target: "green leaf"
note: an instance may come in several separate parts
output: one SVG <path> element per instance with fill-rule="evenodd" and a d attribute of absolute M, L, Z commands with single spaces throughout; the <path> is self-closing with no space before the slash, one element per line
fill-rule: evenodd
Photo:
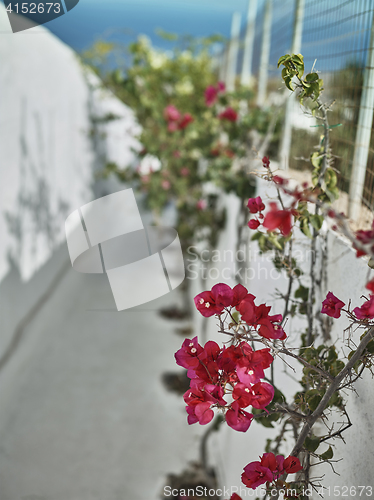
<path fill-rule="evenodd" d="M 334 454 L 332 449 L 330 445 L 328 449 L 328 450 L 319 456 L 323 460 L 327 460 L 332 459 Z"/>
<path fill-rule="evenodd" d="M 318 82 L 318 74 L 316 73 L 310 73 L 306 75 L 305 80 L 308 82 L 316 82 L 314 81 Z"/>
<path fill-rule="evenodd" d="M 235 322 L 238 323 L 239 321 L 239 313 L 236 311 L 232 313 L 232 317 Z"/>
<path fill-rule="evenodd" d="M 294 296 L 296 297 L 294 298 L 299 298 L 305 302 L 307 302 L 309 294 L 309 288 L 307 288 L 302 285 L 300 285 L 300 287 L 296 290 Z"/>
<path fill-rule="evenodd" d="M 285 55 L 279 58 L 277 66 L 279 68 L 280 65 L 283 64 L 291 59 L 291 56 L 288 54 Z"/>
<path fill-rule="evenodd" d="M 303 218 L 300 222 L 300 228 L 303 233 L 306 236 L 311 239 L 313 238 L 312 234 L 310 231 L 309 227 L 308 218 Z"/>
<path fill-rule="evenodd" d="M 342 369 L 343 369 L 345 365 L 343 361 L 339 360 L 337 360 L 333 362 L 330 367 L 330 372 L 333 377 L 337 376 Z"/>
<path fill-rule="evenodd" d="M 310 218 L 310 222 L 313 227 L 318 231 L 321 229 L 324 219 L 323 215 L 315 214 L 313 214 Z"/>
<path fill-rule="evenodd" d="M 315 452 L 317 449 L 320 443 L 320 442 L 319 438 L 315 436 L 310 436 L 312 437 L 306 437 L 306 438 L 304 442 L 304 446 L 308 451 Z"/>
<path fill-rule="evenodd" d="M 328 176 L 328 180 L 326 180 L 326 184 L 330 190 L 331 189 L 334 188 L 337 184 L 337 175 L 335 171 L 331 169 L 328 169 L 327 168 L 325 176 L 326 175 Z"/>
<path fill-rule="evenodd" d="M 350 360 L 355 353 L 357 351 L 353 350 L 348 354 L 348 360 Z"/>
<path fill-rule="evenodd" d="M 287 77 L 289 73 L 287 69 L 288 68 L 284 68 L 283 67 L 282 72 L 281 74 L 283 79 L 287 78 Z"/>
<path fill-rule="evenodd" d="M 369 353 L 374 354 L 374 340 L 372 340 L 367 344 L 366 348 Z"/>
<path fill-rule="evenodd" d="M 318 152 L 315 152 L 311 155 L 310 160 L 312 164 L 315 168 L 320 168 L 323 158 Z"/>
<path fill-rule="evenodd" d="M 322 398 L 321 394 L 320 393 L 317 389 L 310 389 L 312 390 L 308 390 L 305 394 L 305 399 L 308 405 L 308 406 L 312 412 L 315 411 L 319 404 Z"/>
<path fill-rule="evenodd" d="M 285 83 L 286 86 L 289 90 L 294 91 L 294 89 L 291 84 L 292 77 L 288 77 L 284 79 Z"/>

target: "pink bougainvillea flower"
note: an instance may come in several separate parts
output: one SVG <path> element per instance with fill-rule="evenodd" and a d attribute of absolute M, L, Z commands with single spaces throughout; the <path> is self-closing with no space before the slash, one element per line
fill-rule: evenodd
<path fill-rule="evenodd" d="M 236 401 L 231 404 L 231 408 L 226 412 L 225 418 L 228 425 L 235 430 L 242 432 L 246 432 L 251 424 L 253 417 L 253 415 L 241 409 L 240 409 L 239 405 L 237 401 Z"/>
<path fill-rule="evenodd" d="M 204 402 L 206 403 L 202 403 L 195 406 L 195 414 L 197 418 L 200 425 L 205 425 L 209 423 L 213 418 L 214 417 L 214 413 L 212 409 L 210 408 L 211 404 L 210 402 Z"/>
<path fill-rule="evenodd" d="M 175 353 L 175 357 L 177 364 L 187 369 L 192 368 L 196 368 L 199 364 L 199 356 L 204 358 L 205 355 L 201 356 L 204 352 L 203 348 L 198 344 L 197 336 L 192 339 L 186 339 L 183 343 L 181 348 Z"/>
<path fill-rule="evenodd" d="M 285 472 L 283 464 L 285 459 L 283 455 L 279 455 L 275 456 L 274 454 L 270 452 L 271 453 L 264 453 L 262 457 L 261 458 L 261 465 L 265 467 L 269 468 L 273 475 L 273 479 L 278 479 L 280 475 L 281 475 Z"/>
<path fill-rule="evenodd" d="M 241 477 L 242 482 L 249 488 L 255 489 L 262 484 L 273 480 L 273 475 L 271 471 L 267 467 L 263 467 L 259 461 L 254 461 L 256 462 L 252 462 L 245 467 Z"/>
<path fill-rule="evenodd" d="M 207 87 L 204 94 L 205 96 L 205 102 L 207 106 L 211 106 L 216 102 L 218 94 L 224 92 L 225 90 L 225 85 L 223 82 L 219 81 L 216 86 L 211 85 Z"/>
<path fill-rule="evenodd" d="M 201 199 L 197 201 L 196 206 L 197 210 L 205 210 L 207 207 L 207 201 L 203 199 Z"/>
<path fill-rule="evenodd" d="M 237 284 L 233 289 L 233 299 L 231 305 L 235 307 L 247 296 L 248 292 L 248 291 L 243 285 L 239 284 Z"/>
<path fill-rule="evenodd" d="M 231 306 L 234 298 L 234 293 L 230 286 L 224 283 L 220 283 L 213 286 L 211 292 L 213 298 L 215 302 L 216 306 L 220 306 L 225 307 Z"/>
<path fill-rule="evenodd" d="M 267 468 L 274 473 L 278 471 L 278 463 L 274 454 L 275 453 L 268 452 L 270 453 L 264 453 L 262 457 L 261 458 L 261 464 L 262 466 Z M 282 457 L 283 459 L 284 461 L 284 457 Z"/>
<path fill-rule="evenodd" d="M 356 307 L 353 311 L 353 312 L 359 320 L 360 319 L 373 319 L 374 317 L 374 295 L 371 295 L 369 299 L 360 307 Z"/>
<path fill-rule="evenodd" d="M 190 172 L 189 168 L 185 167 L 183 167 L 180 172 L 183 177 L 185 177 L 189 176 Z"/>
<path fill-rule="evenodd" d="M 251 219 L 248 223 L 248 227 L 253 230 L 255 230 L 260 226 L 260 222 L 259 221 L 255 219 Z"/>
<path fill-rule="evenodd" d="M 185 113 L 182 118 L 178 123 L 178 129 L 183 130 L 181 129 L 185 129 L 188 125 L 194 121 L 194 119 L 190 113 Z"/>
<path fill-rule="evenodd" d="M 273 181 L 277 184 L 282 186 L 288 184 L 288 179 L 286 179 L 277 175 L 274 175 L 273 177 Z"/>
<path fill-rule="evenodd" d="M 248 399 L 253 399 L 253 395 L 251 391 L 245 390 L 250 387 L 261 379 L 264 375 L 263 369 L 259 366 L 254 367 L 250 366 L 251 367 L 241 366 L 237 366 L 236 371 L 239 381 L 245 386 L 244 391 L 249 394 Z M 241 387 L 240 384 L 236 384 L 234 391 L 238 386 Z M 247 397 L 243 393 L 243 396 Z"/>
<path fill-rule="evenodd" d="M 264 156 L 262 159 L 263 166 L 266 168 L 269 168 L 270 166 L 270 161 L 268 157 Z"/>
<path fill-rule="evenodd" d="M 168 121 L 168 127 L 167 127 L 169 132 L 176 132 L 174 131 L 178 130 L 178 123 L 174 121 L 170 121 L 169 123 Z"/>
<path fill-rule="evenodd" d="M 229 107 L 228 106 L 223 112 L 218 115 L 218 118 L 222 120 L 227 120 L 232 122 L 236 122 L 238 117 L 238 115 L 236 111 L 233 108 Z"/>
<path fill-rule="evenodd" d="M 221 386 L 217 386 L 213 384 L 205 384 L 205 382 L 199 379 L 193 379 L 191 382 L 191 387 L 183 396 L 184 400 L 187 405 L 188 421 L 190 425 L 197 422 L 201 425 L 205 425 L 211 421 L 214 415 L 214 413 L 210 406 L 217 404 L 222 406 L 226 406 L 226 401 L 222 398 L 223 394 L 223 389 Z"/>
<path fill-rule="evenodd" d="M 268 383 L 260 381 L 252 386 L 251 391 L 252 389 L 252 394 L 253 398 L 252 403 L 253 408 L 260 409 L 264 409 L 272 400 L 274 396 L 274 389 L 272 385 Z"/>
<path fill-rule="evenodd" d="M 243 410 L 251 405 L 255 408 L 265 408 L 273 398 L 274 390 L 270 384 L 260 381 L 264 376 L 264 369 L 269 367 L 273 360 L 269 347 L 255 351 L 245 340 L 236 345 L 220 347 L 215 341 L 208 341 L 202 348 L 196 338 L 190 339 L 185 339 L 180 350 L 175 353 L 176 363 L 187 369 L 187 376 L 191 379 L 190 387 L 185 393 L 183 398 L 187 406 L 188 423 L 204 425 L 212 420 L 214 407 L 226 410 L 226 422 L 233 429 L 244 433 L 250 427 L 253 415 Z M 231 302 L 239 300 L 248 291 L 242 286 L 232 290 L 220 284 L 215 289 L 217 302 L 228 303 L 232 295 Z M 224 398 L 227 393 L 233 401 L 229 404 Z M 202 295 L 212 294 L 204 291 Z"/>
<path fill-rule="evenodd" d="M 370 290 L 373 294 L 374 292 L 374 278 L 366 284 L 366 289 Z"/>
<path fill-rule="evenodd" d="M 264 453 L 261 459 L 261 465 L 268 468 L 273 474 L 273 478 L 276 479 L 284 473 L 293 474 L 303 469 L 298 458 L 293 456 L 289 456 L 286 458 L 282 455 L 278 455 L 276 456 L 272 453 Z"/>
<path fill-rule="evenodd" d="M 264 453 L 259 461 L 252 462 L 245 467 L 242 476 L 242 482 L 247 486 L 253 489 L 262 484 L 268 481 L 270 482 L 279 478 L 284 473 L 291 474 L 303 470 L 298 457 L 290 456 L 285 459 L 283 455 L 278 455 L 276 456 L 272 453 Z"/>
<path fill-rule="evenodd" d="M 260 196 L 259 196 L 255 198 L 250 198 L 247 205 L 249 209 L 252 214 L 255 214 L 264 210 L 265 208 L 265 206 Z"/>
<path fill-rule="evenodd" d="M 219 93 L 221 93 L 225 91 L 226 87 L 224 82 L 222 81 L 218 81 L 217 85 L 217 89 Z"/>
<path fill-rule="evenodd" d="M 321 313 L 326 314 L 331 317 L 335 318 L 339 318 L 341 314 L 341 310 L 345 305 L 345 303 L 343 302 L 335 296 L 332 292 L 328 292 L 326 298 L 322 303 L 322 308 Z"/>
<path fill-rule="evenodd" d="M 247 296 L 240 302 L 236 308 L 241 315 L 243 320 L 249 325 L 253 326 L 254 328 L 259 327 L 258 331 L 259 335 L 263 336 L 264 338 L 285 340 L 287 337 L 283 329 L 280 324 L 282 320 L 282 315 L 269 316 L 269 314 L 271 307 L 264 304 L 259 305 L 261 306 L 256 306 L 254 302 L 255 297 L 248 293 Z"/>
<path fill-rule="evenodd" d="M 285 459 L 283 463 L 283 467 L 285 472 L 290 474 L 295 473 L 303 469 L 301 465 L 300 461 L 297 457 L 291 456 L 290 456 Z"/>
<path fill-rule="evenodd" d="M 234 388 L 232 395 L 233 399 L 237 402 L 240 408 L 245 408 L 252 404 L 253 396 L 251 389 L 243 383 L 237 383 Z M 243 368 L 240 369 L 243 370 Z"/>
<path fill-rule="evenodd" d="M 256 318 L 255 311 L 256 307 L 254 302 L 255 296 L 251 294 L 247 294 L 246 296 L 240 303 L 236 308 L 241 315 L 243 320 L 249 324 L 252 325 Z"/>
<path fill-rule="evenodd" d="M 163 180 L 161 183 L 162 188 L 165 190 L 169 190 L 171 186 L 170 181 L 166 180 Z"/>
<path fill-rule="evenodd" d="M 226 284 L 220 283 L 213 286 L 211 291 L 206 291 L 199 294 L 194 298 L 195 304 L 201 314 L 206 317 L 221 313 L 225 307 L 235 307 L 248 295 L 246 288 L 239 284 L 232 289 Z"/>
<path fill-rule="evenodd" d="M 287 336 L 280 324 L 278 320 L 276 321 L 272 320 L 273 316 L 268 316 L 268 318 L 264 318 L 259 322 L 260 326 L 258 333 L 263 337 L 269 339 L 278 340 L 286 340 Z M 276 315 L 276 317 L 281 316 L 282 315 Z"/>
<path fill-rule="evenodd" d="M 371 251 L 374 252 L 374 220 L 372 229 L 368 230 L 359 230 L 355 233 L 357 241 L 362 244 L 365 245 L 369 246 L 371 243 Z M 367 252 L 362 249 L 358 249 L 353 243 L 353 247 L 356 248 L 356 256 L 359 257 L 365 255 Z"/>
<path fill-rule="evenodd" d="M 211 85 L 207 87 L 204 94 L 205 96 L 205 102 L 207 106 L 211 106 L 216 102 L 218 91 L 214 86 Z"/>
<path fill-rule="evenodd" d="M 169 105 L 164 108 L 164 118 L 168 121 L 176 121 L 180 120 L 181 116 L 181 114 L 176 107 L 172 105 Z"/>
<path fill-rule="evenodd" d="M 210 291 L 204 291 L 196 296 L 194 299 L 195 305 L 199 312 L 205 317 L 209 317 L 218 314 L 222 313 L 224 307 L 217 307 Z"/>
<path fill-rule="evenodd" d="M 188 415 L 187 420 L 188 424 L 191 425 L 198 422 L 199 421 L 197 416 L 195 414 L 195 408 L 191 406 L 186 406 L 186 411 Z"/>
<path fill-rule="evenodd" d="M 219 373 L 218 372 L 218 367 L 217 360 L 221 352 L 221 350 L 217 343 L 213 341 L 208 341 L 205 345 L 203 349 L 203 355 L 198 356 L 200 360 L 204 358 L 204 362 L 199 364 L 194 370 L 194 374 L 192 378 L 197 377 L 205 382 L 209 383 L 213 382 L 214 384 L 217 382 Z M 223 393 L 218 396 L 222 397 Z M 205 387 L 206 391 L 208 389 Z"/>
<path fill-rule="evenodd" d="M 270 231 L 273 231 L 278 228 L 283 236 L 287 236 L 291 233 L 292 227 L 292 214 L 291 210 L 279 210 L 276 203 L 272 202 L 268 205 L 270 205 L 270 211 L 266 215 L 264 221 L 262 225 Z"/>

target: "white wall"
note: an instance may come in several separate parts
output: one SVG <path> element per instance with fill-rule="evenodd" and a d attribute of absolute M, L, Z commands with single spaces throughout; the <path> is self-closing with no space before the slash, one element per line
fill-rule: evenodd
<path fill-rule="evenodd" d="M 50 284 L 66 259 L 64 225 L 66 216 L 75 209 L 101 193 L 93 192 L 94 173 L 102 168 L 107 160 L 116 161 L 123 166 L 133 161 L 132 147 L 137 147 L 139 143 L 133 137 L 139 130 L 131 110 L 116 99 L 109 92 L 100 90 L 100 81 L 84 69 L 74 51 L 41 26 L 15 34 L 11 32 L 4 5 L 0 4 L 0 144 L 0 304 L 0 354 L 6 348 L 19 321 L 27 314 Z M 96 136 L 92 134 L 92 116 L 103 116 L 110 112 L 122 118 L 100 127 Z M 117 186 L 101 184 L 99 190 L 122 189 Z"/>

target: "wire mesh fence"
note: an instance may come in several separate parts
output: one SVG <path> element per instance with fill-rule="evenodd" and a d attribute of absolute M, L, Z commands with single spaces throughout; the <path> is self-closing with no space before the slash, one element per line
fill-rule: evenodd
<path fill-rule="evenodd" d="M 350 194 L 350 213 L 352 217 L 358 218 L 361 211 L 351 209 L 357 201 L 362 202 L 370 209 L 374 209 L 374 135 L 372 131 L 374 100 L 374 33 L 373 26 L 374 0 L 264 0 L 258 3 L 253 41 L 251 73 L 252 83 L 262 90 L 265 82 L 267 96 L 280 87 L 280 72 L 277 68 L 277 62 L 280 56 L 291 52 L 293 47 L 299 47 L 304 57 L 306 71 L 310 72 L 312 68 L 320 72 L 325 84 L 324 100 L 334 101 L 329 118 L 330 123 L 334 128 L 331 138 L 331 144 L 334 158 L 334 166 L 339 173 L 339 186 L 341 190 Z M 290 168 L 302 169 L 306 165 L 301 158 L 318 143 L 318 129 L 314 126 L 299 127 L 299 123 L 291 122 L 293 138 L 288 156 Z M 261 64 L 263 64 L 265 17 L 268 8 L 271 8 L 270 39 L 270 48 L 265 62 L 267 74 L 265 80 L 261 79 Z M 243 65 L 243 51 L 246 30 L 244 26 L 240 34 L 241 49 L 236 68 L 237 76 L 241 73 Z M 301 45 L 295 41 L 295 28 L 297 16 L 301 17 Z M 249 4 L 255 0 L 249 0 Z"/>

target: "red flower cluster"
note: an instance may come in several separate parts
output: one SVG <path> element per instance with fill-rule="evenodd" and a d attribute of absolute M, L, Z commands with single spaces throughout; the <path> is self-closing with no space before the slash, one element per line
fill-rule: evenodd
<path fill-rule="evenodd" d="M 372 292 L 373 294 L 374 292 L 374 278 L 366 284 L 366 288 Z"/>
<path fill-rule="evenodd" d="M 176 107 L 172 105 L 167 105 L 164 110 L 164 117 L 168 123 L 168 131 L 173 132 L 177 130 L 181 130 L 185 128 L 194 120 L 190 113 L 186 113 L 182 115 Z"/>
<path fill-rule="evenodd" d="M 357 318 L 362 320 L 365 319 L 373 319 L 374 317 L 374 295 L 370 295 L 370 297 L 360 308 L 356 307 L 353 311 Z"/>
<path fill-rule="evenodd" d="M 332 292 L 328 292 L 326 298 L 322 303 L 322 308 L 321 313 L 322 313 L 334 318 L 339 318 L 341 314 L 341 310 L 345 305 L 345 303 L 343 302 L 335 296 Z"/>
<path fill-rule="evenodd" d="M 210 154 L 215 157 L 222 155 L 226 156 L 228 158 L 233 158 L 235 155 L 234 151 L 219 143 L 216 146 L 211 149 Z"/>
<path fill-rule="evenodd" d="M 303 470 L 298 457 L 290 456 L 285 459 L 283 455 L 278 455 L 276 456 L 272 453 L 264 453 L 260 460 L 260 461 L 251 462 L 245 467 L 241 477 L 243 483 L 248 487 L 253 489 L 266 482 L 271 482 L 279 478 L 282 474 L 287 473 L 291 474 Z"/>
<path fill-rule="evenodd" d="M 374 254 L 374 222 L 371 230 L 360 230 L 356 232 L 356 238 L 361 244 L 366 245 L 368 246 L 368 250 L 373 254 Z M 360 257 L 367 254 L 368 253 L 361 249 L 359 249 L 353 245 L 356 250 L 356 257 Z"/>
<path fill-rule="evenodd" d="M 224 411 L 227 424 L 232 428 L 238 431 L 245 432 L 249 427 L 253 418 L 252 414 L 243 410 L 249 406 L 263 410 L 272 401 L 274 394 L 274 388 L 269 384 L 260 380 L 264 377 L 264 370 L 271 365 L 273 359 L 268 348 L 254 351 L 247 342 L 220 348 L 216 342 L 208 341 L 203 348 L 198 344 L 197 337 L 191 340 L 187 339 L 183 342 L 181 349 L 176 352 L 175 357 L 177 364 L 187 369 L 187 375 L 191 379 L 190 388 L 184 395 L 184 400 L 187 405 L 188 423 L 193 424 L 198 422 L 202 425 L 209 423 L 214 416 L 213 407 Z M 224 398 L 228 394 L 232 400 L 229 404 Z"/>
<path fill-rule="evenodd" d="M 258 217 L 249 221 L 248 224 L 249 228 L 255 230 L 262 224 L 268 231 L 272 231 L 279 229 L 283 236 L 287 236 L 291 233 L 292 227 L 292 216 L 296 214 L 296 212 L 293 208 L 289 209 L 279 210 L 277 205 L 274 201 L 269 204 L 270 209 L 264 218 L 262 211 L 266 208 L 260 196 L 256 198 L 250 198 L 247 205 L 251 213 L 254 214 L 259 213 Z"/>
<path fill-rule="evenodd" d="M 265 304 L 257 306 L 254 304 L 255 296 L 248 293 L 248 290 L 240 284 L 236 285 L 233 289 L 226 284 L 221 283 L 213 286 L 212 291 L 205 291 L 197 295 L 194 299 L 196 307 L 204 317 L 208 317 L 222 314 L 224 310 L 230 311 L 233 306 L 241 314 L 242 320 L 250 326 L 261 336 L 268 339 L 278 339 L 282 340 L 286 339 L 286 334 L 281 326 L 282 318 L 281 314 L 270 316 L 269 313 L 272 307 Z"/>
<path fill-rule="evenodd" d="M 212 85 L 208 86 L 205 91 L 205 102 L 207 106 L 211 106 L 216 102 L 218 94 L 224 92 L 225 90 L 225 85 L 223 82 L 219 81 L 216 86 L 212 86 Z"/>
<path fill-rule="evenodd" d="M 273 231 L 278 228 L 283 236 L 287 236 L 291 233 L 292 227 L 292 215 L 294 215 L 293 210 L 279 210 L 275 202 L 269 203 L 270 209 L 267 213 L 264 220 L 263 225 L 266 228 L 270 231 Z"/>
<path fill-rule="evenodd" d="M 222 120 L 227 120 L 232 122 L 236 122 L 238 117 L 238 115 L 236 111 L 232 108 L 231 107 L 227 107 L 225 110 L 218 115 L 218 118 Z"/>
<path fill-rule="evenodd" d="M 263 222 L 259 222 L 264 219 L 264 214 L 263 216 L 262 212 L 265 208 L 265 206 L 260 196 L 259 196 L 255 198 L 250 198 L 247 205 L 249 210 L 251 214 L 255 214 L 259 213 L 258 217 L 255 219 L 251 219 L 248 223 L 249 228 L 254 230 L 258 228 L 261 224 Z"/>
<path fill-rule="evenodd" d="M 262 159 L 263 167 L 269 169 L 270 167 L 270 161 L 268 157 L 264 156 Z"/>

